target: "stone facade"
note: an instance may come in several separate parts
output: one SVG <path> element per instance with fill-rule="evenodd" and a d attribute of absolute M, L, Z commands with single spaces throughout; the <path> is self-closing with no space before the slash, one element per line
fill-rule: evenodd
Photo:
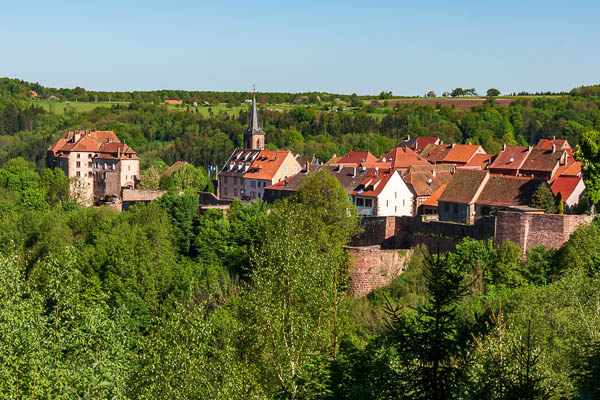
<path fill-rule="evenodd" d="M 350 294 L 359 297 L 365 296 L 373 290 L 388 285 L 404 271 L 404 264 L 409 259 L 412 252 L 411 250 L 383 250 L 376 246 L 371 246 L 367 247 L 348 247 L 347 249 L 352 258 L 352 263 L 350 269 L 350 286 L 349 290 Z"/>
<path fill-rule="evenodd" d="M 535 214 L 512 212 L 499 212 L 496 218 L 494 244 L 501 245 L 505 240 L 510 240 L 518 244 L 522 248 L 524 253 L 536 245 L 543 245 L 548 248 L 558 249 L 568 240 L 570 236 L 580 225 L 589 223 L 593 220 L 593 216 L 587 215 Z"/>

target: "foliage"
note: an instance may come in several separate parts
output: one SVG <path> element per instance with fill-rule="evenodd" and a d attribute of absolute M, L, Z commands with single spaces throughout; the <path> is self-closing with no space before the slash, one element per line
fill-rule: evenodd
<path fill-rule="evenodd" d="M 532 196 L 530 206 L 534 208 L 542 209 L 546 213 L 553 214 L 557 213 L 556 200 L 551 190 L 547 184 L 543 183 L 540 185 Z"/>
<path fill-rule="evenodd" d="M 600 131 L 589 131 L 582 133 L 579 137 L 579 142 L 580 156 L 583 160 L 583 164 L 582 171 L 588 197 L 594 205 L 600 202 Z"/>

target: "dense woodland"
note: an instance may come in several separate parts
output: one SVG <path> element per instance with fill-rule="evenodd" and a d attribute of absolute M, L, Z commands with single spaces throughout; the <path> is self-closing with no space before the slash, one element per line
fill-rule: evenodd
<path fill-rule="evenodd" d="M 339 182 L 324 172 L 308 175 L 298 195 L 269 206 L 259 201 L 247 204 L 235 201 L 226 217 L 217 209 L 198 216 L 198 190 L 211 190 L 202 167 L 221 162 L 239 142 L 248 115 L 201 117 L 198 113 L 142 103 L 58 116 L 33 107 L 25 98 L 6 96 L 0 102 L 0 392 L 7 398 L 184 398 L 229 399 L 268 398 L 333 399 L 591 399 L 600 397 L 600 221 L 580 228 L 559 251 L 536 247 L 522 258 L 519 246 L 509 241 L 495 249 L 490 242 L 464 239 L 454 252 L 437 255 L 416 248 L 405 271 L 390 285 L 360 299 L 347 296 L 349 258 L 343 247 L 359 229 L 359 218 Z M 573 146 L 580 141 L 591 172 L 600 162 L 600 100 L 593 95 L 571 95 L 500 108 L 490 103 L 469 111 L 403 105 L 379 120 L 364 109 L 339 114 L 300 107 L 285 113 L 261 111 L 269 144 L 324 158 L 352 147 L 382 154 L 406 134 L 438 134 L 448 141 L 481 141 L 490 152 L 504 141 L 531 143 L 544 136 L 567 137 Z M 105 207 L 81 208 L 69 195 L 69 181 L 61 171 L 42 168 L 46 146 L 68 129 L 112 129 L 141 155 L 148 174 L 143 184 L 168 188 L 170 192 L 154 202 L 119 213 Z M 182 158 L 202 168 L 187 167 L 167 181 L 158 173 L 165 165 Z M 599 191 L 589 185 L 595 202 Z"/>

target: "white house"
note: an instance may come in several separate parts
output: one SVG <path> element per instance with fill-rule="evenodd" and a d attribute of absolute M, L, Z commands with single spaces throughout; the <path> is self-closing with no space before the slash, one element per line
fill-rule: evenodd
<path fill-rule="evenodd" d="M 396 170 L 390 169 L 386 169 L 372 168 L 352 194 L 353 201 L 359 214 L 363 216 L 408 216 L 412 215 L 414 196 L 404 181 Z"/>

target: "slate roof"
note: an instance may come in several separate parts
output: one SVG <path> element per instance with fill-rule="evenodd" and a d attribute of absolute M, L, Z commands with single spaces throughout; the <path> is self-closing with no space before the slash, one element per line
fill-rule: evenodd
<path fill-rule="evenodd" d="M 572 194 L 582 179 L 582 176 L 559 176 L 553 183 L 551 187 L 553 193 L 556 197 L 560 192 L 563 201 L 566 201 Z"/>
<path fill-rule="evenodd" d="M 472 202 L 479 188 L 488 174 L 488 171 L 468 170 L 457 170 L 448 184 L 442 195 L 440 196 L 439 201 L 442 201 L 458 203 L 466 203 L 468 204 Z"/>
<path fill-rule="evenodd" d="M 255 95 L 253 95 L 251 113 L 250 115 L 248 127 L 244 134 L 265 134 L 265 132 L 260 128 L 258 118 L 258 114 L 256 104 Z"/>
<path fill-rule="evenodd" d="M 397 146 L 380 159 L 378 162 L 387 163 L 391 166 L 396 169 L 401 168 L 408 168 L 413 165 L 430 165 L 429 162 L 414 151 L 407 147 L 403 146 Z"/>
<path fill-rule="evenodd" d="M 517 170 L 519 169 L 529 154 L 530 150 L 528 146 L 506 146 L 496 157 L 492 164 L 490 165 L 490 169 Z"/>
<path fill-rule="evenodd" d="M 526 206 L 530 204 L 532 196 L 541 184 L 546 184 L 544 180 L 521 177 L 517 177 L 501 175 L 490 175 L 475 203 L 496 206 Z"/>
<path fill-rule="evenodd" d="M 258 155 L 262 151 L 257 149 L 236 149 L 232 154 L 221 170 L 220 175 L 227 176 L 243 176 L 250 167 L 253 161 Z"/>

